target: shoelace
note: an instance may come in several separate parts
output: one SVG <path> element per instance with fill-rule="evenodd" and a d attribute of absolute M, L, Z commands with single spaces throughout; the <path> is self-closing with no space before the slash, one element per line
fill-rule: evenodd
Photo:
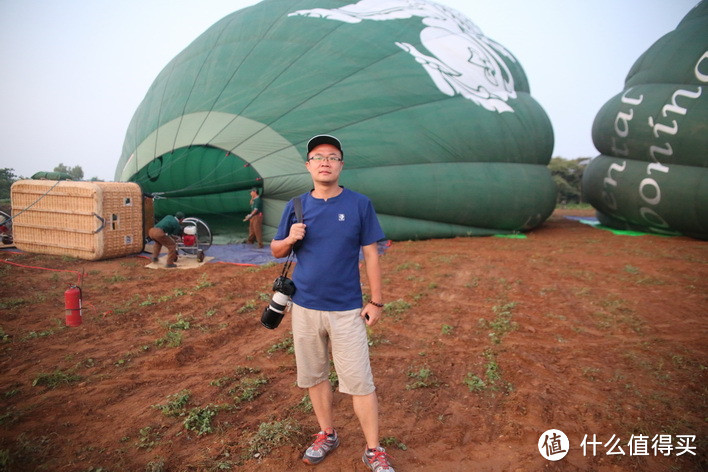
<path fill-rule="evenodd" d="M 373 457 L 371 458 L 374 462 L 378 462 L 379 466 L 384 467 L 391 467 L 389 463 L 389 458 L 393 460 L 393 456 L 389 454 L 384 451 L 381 451 L 377 449 L 372 452 Z"/>
<path fill-rule="evenodd" d="M 320 432 L 313 435 L 315 438 L 313 445 L 312 444 L 313 449 L 321 449 L 328 439 L 328 435 L 324 432 Z"/>

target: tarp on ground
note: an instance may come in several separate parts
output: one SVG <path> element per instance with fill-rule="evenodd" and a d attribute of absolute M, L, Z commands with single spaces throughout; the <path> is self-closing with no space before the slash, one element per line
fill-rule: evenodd
<path fill-rule="evenodd" d="M 280 263 L 285 262 L 287 258 L 277 258 L 273 257 L 269 245 L 259 248 L 253 244 L 238 243 L 240 244 L 214 245 L 210 246 L 205 252 L 206 262 L 217 263 L 228 263 L 250 265 L 263 265 L 271 263 Z M 378 245 L 379 254 L 383 254 L 390 245 L 390 241 L 380 241 Z M 180 254 L 179 257 L 183 258 L 196 257 L 191 255 Z M 151 257 L 150 252 L 143 252 L 141 256 Z M 364 258 L 360 251 L 360 260 Z"/>

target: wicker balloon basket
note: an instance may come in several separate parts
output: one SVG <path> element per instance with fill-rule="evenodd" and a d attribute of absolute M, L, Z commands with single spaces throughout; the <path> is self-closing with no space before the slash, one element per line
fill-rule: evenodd
<path fill-rule="evenodd" d="M 11 186 L 11 198 L 13 222 L 13 236 L 16 247 L 26 252 L 69 256 L 89 260 L 98 260 L 118 257 L 141 252 L 144 244 L 143 211 L 143 198 L 139 184 L 124 182 L 84 182 L 41 180 L 19 180 Z"/>

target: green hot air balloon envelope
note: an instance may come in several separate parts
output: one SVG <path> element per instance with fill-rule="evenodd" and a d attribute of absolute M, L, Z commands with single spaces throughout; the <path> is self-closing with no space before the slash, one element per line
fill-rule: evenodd
<path fill-rule="evenodd" d="M 592 131 L 594 144 L 601 154 L 590 163 L 584 174 L 582 183 L 584 199 L 594 206 L 602 223 L 620 229 L 631 229 L 666 234 L 683 234 L 703 239 L 708 237 L 708 110 L 708 2 L 703 1 L 687 14 L 676 29 L 658 40 L 635 62 L 627 77 L 624 91 L 608 101 L 597 114 Z"/>
<path fill-rule="evenodd" d="M 272 237 L 286 201 L 312 187 L 304 162 L 306 142 L 315 134 L 328 133 L 339 137 L 346 150 L 341 184 L 371 197 L 388 238 L 405 239 L 505 233 L 529 230 L 541 224 L 555 208 L 556 190 L 547 167 L 553 148 L 553 131 L 547 115 L 530 94 L 527 78 L 513 55 L 458 12 L 435 2 L 398 0 L 382 1 L 364 0 L 348 4 L 325 0 L 267 0 L 229 15 L 211 27 L 168 64 L 154 82 L 129 125 L 115 179 L 139 182 L 145 191 L 163 197 L 155 202 L 159 214 L 179 207 L 208 221 L 236 227 L 248 205 L 250 188 L 262 187 L 265 237 Z"/>

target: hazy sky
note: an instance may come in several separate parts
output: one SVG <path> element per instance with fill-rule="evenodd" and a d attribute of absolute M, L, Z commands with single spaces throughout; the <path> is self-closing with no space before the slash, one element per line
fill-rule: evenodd
<path fill-rule="evenodd" d="M 165 65 L 204 31 L 226 15 L 259 2 L 250 0 L 0 0 L 0 168 L 12 167 L 19 176 L 30 176 L 38 171 L 51 171 L 59 163 L 82 166 L 86 177 L 113 180 L 128 124 L 151 84 Z M 632 64 L 653 42 L 672 30 L 699 0 L 439 0 L 465 14 L 489 37 L 503 45 L 516 56 L 528 76 L 532 95 L 549 114 L 555 133 L 554 156 L 570 158 L 598 155 L 590 138 L 592 122 L 600 107 L 623 89 L 624 79 Z"/>

